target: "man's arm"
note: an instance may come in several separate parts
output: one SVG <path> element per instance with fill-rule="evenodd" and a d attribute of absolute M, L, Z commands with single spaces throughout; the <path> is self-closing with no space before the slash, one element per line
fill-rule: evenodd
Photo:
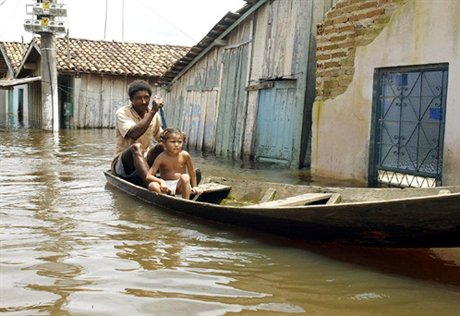
<path fill-rule="evenodd" d="M 130 138 L 134 140 L 136 140 L 144 134 L 147 130 L 152 120 L 157 112 L 152 109 L 137 123 L 137 124 L 130 128 L 125 137 L 126 138 Z"/>
<path fill-rule="evenodd" d="M 154 118 L 156 114 L 159 110 L 160 106 L 164 105 L 163 99 L 156 97 L 155 98 L 152 102 L 152 107 L 137 124 L 130 128 L 130 129 L 126 135 L 125 138 L 130 138 L 134 140 L 136 140 L 140 137 L 148 130 L 149 126 Z"/>

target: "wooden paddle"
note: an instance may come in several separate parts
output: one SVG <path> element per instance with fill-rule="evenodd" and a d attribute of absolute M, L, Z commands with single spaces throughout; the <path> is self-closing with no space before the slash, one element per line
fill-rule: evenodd
<path fill-rule="evenodd" d="M 167 127 L 166 119 L 165 114 L 163 109 L 164 103 L 163 106 L 160 106 L 160 113 L 162 124 L 163 129 L 166 129 Z M 161 97 L 162 96 L 159 96 L 155 95 L 155 99 L 161 99 L 163 101 Z"/>

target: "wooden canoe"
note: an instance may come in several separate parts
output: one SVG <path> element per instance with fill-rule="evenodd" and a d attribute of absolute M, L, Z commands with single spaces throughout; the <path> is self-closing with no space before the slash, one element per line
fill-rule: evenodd
<path fill-rule="evenodd" d="M 147 202 L 163 208 L 222 223 L 246 227 L 268 233 L 295 239 L 363 246 L 390 247 L 460 247 L 460 186 L 415 189 L 381 188 L 327 188 L 323 187 L 270 183 L 247 180 L 212 178 L 207 179 L 200 185 L 205 191 L 196 201 L 155 193 L 117 177 L 108 170 L 105 175 L 108 182 L 118 188 Z"/>

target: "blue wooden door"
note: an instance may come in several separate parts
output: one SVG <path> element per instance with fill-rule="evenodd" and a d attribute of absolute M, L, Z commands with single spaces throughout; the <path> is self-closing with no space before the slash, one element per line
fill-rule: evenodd
<path fill-rule="evenodd" d="M 292 157 L 293 143 L 293 133 L 294 129 L 292 116 L 294 112 L 295 103 L 296 87 L 295 81 L 276 81 L 272 89 L 264 89 L 259 91 L 259 98 L 255 145 L 256 158 L 260 160 L 270 160 L 282 162 L 290 162 Z"/>

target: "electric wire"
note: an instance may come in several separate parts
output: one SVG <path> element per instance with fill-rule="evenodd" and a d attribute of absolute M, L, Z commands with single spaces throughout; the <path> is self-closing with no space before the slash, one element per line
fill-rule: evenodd
<path fill-rule="evenodd" d="M 141 4 L 157 16 L 170 25 L 183 34 L 196 43 L 198 41 L 190 36 L 186 33 L 176 26 L 171 22 L 167 20 L 163 17 L 157 13 L 144 3 L 138 0 L 135 0 Z"/>
<path fill-rule="evenodd" d="M 8 31 L 8 26 L 11 26 L 11 22 L 15 17 L 16 12 L 20 3 L 22 2 L 18 1 L 16 4 L 16 6 L 12 14 L 10 19 L 6 25 L 7 26 L 4 31 L 0 34 L 0 38 L 1 37 Z M 1 3 L 0 6 L 4 4 L 7 0 L 3 0 L 5 1 Z"/>
<path fill-rule="evenodd" d="M 105 16 L 104 34 L 104 40 L 106 40 L 107 25 L 108 15 L 108 0 L 106 0 Z"/>

